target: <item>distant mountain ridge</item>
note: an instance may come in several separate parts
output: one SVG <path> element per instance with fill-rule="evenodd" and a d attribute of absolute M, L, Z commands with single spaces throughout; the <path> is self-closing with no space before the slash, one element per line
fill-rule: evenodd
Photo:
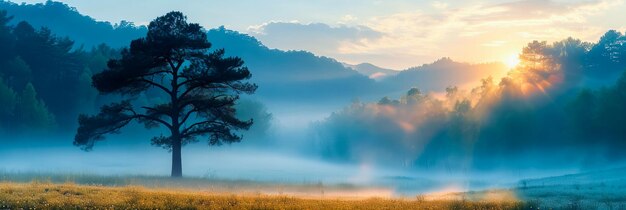
<path fill-rule="evenodd" d="M 382 86 L 390 90 L 407 90 L 413 87 L 417 87 L 425 91 L 442 91 L 449 86 L 468 86 L 490 76 L 496 79 L 506 75 L 508 68 L 502 63 L 491 63 L 475 64 L 456 62 L 449 58 L 445 57 L 431 63 L 411 68 L 401 71 L 395 75 L 387 77 L 381 80 Z"/>
<path fill-rule="evenodd" d="M 350 69 L 345 67 L 339 62 L 331 58 L 315 55 L 306 51 L 285 51 L 268 48 L 254 37 L 221 27 L 208 31 L 208 38 L 213 44 L 215 48 L 224 48 L 227 54 L 243 58 L 253 74 L 252 80 L 259 84 L 259 94 L 273 99 L 284 99 L 288 100 L 297 99 L 305 100 L 332 99 L 346 100 L 377 92 L 375 81 Z"/>
<path fill-rule="evenodd" d="M 370 63 L 363 63 L 355 65 L 348 64 L 344 63 L 344 66 L 352 69 L 362 74 L 367 76 L 371 79 L 377 80 L 381 80 L 384 78 L 391 76 L 397 75 L 400 71 L 379 67 Z"/>
<path fill-rule="evenodd" d="M 0 0 L 0 10 L 6 10 L 13 18 L 12 23 L 16 24 L 21 21 L 25 21 L 37 28 L 46 27 L 52 30 L 52 32 L 60 36 L 68 36 L 74 41 L 76 47 L 83 46 L 89 48 L 104 43 L 112 47 L 117 48 L 127 46 L 131 40 L 144 36 L 148 29 L 144 26 L 135 26 L 132 22 L 124 21 L 116 24 L 112 24 L 108 22 L 98 21 L 88 16 L 80 14 L 76 9 L 60 2 L 48 1 L 44 3 L 30 4 L 19 4 L 8 1 Z"/>

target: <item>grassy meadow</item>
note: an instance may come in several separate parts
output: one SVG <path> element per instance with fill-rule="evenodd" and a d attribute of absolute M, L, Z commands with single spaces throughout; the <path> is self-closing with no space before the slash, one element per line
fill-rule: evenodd
<path fill-rule="evenodd" d="M 488 202 L 480 202 L 461 200 L 426 200 L 417 198 L 409 199 L 370 198 L 358 199 L 347 199 L 330 197 L 324 198 L 312 198 L 284 195 L 213 193 L 215 192 L 147 188 L 136 186 L 117 187 L 101 186 L 79 185 L 71 183 L 59 184 L 35 182 L 27 183 L 20 183 L 2 182 L 0 186 L 0 209 L 532 209 L 532 204 L 528 203 L 512 201 Z"/>
<path fill-rule="evenodd" d="M 165 176 L 144 176 L 120 175 L 108 176 L 91 174 L 0 172 L 0 209 L 609 209 L 626 210 L 625 181 L 620 178 L 610 182 L 593 182 L 601 173 L 558 177 L 526 181 L 524 186 L 502 189 L 462 192 L 448 191 L 410 196 L 399 196 L 390 188 L 344 184 L 302 183 L 287 183 L 220 179 L 213 177 L 190 177 L 173 179 Z M 584 177 L 595 178 L 587 181 Z"/>

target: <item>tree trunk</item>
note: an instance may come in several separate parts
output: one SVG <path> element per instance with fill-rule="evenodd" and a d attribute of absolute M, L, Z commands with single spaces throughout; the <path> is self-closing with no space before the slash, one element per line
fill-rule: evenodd
<path fill-rule="evenodd" d="M 171 64 L 172 72 L 171 91 L 170 95 L 171 101 L 171 116 L 172 122 L 170 130 L 172 135 L 171 137 L 172 149 L 172 166 L 171 177 L 182 177 L 182 162 L 181 157 L 182 137 L 180 131 L 179 113 L 182 111 L 178 103 L 178 90 L 179 86 L 178 81 L 178 71 L 182 63 L 181 61 L 176 68 L 173 64 Z"/>
<path fill-rule="evenodd" d="M 181 140 L 179 136 L 177 135 L 173 135 L 172 138 L 172 162 L 171 177 L 182 177 L 182 168 L 181 149 Z"/>

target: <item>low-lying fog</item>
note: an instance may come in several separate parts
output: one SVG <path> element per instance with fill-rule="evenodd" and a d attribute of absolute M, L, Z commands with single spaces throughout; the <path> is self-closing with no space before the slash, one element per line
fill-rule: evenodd
<path fill-rule="evenodd" d="M 499 187 L 517 186 L 519 179 L 542 177 L 577 172 L 577 168 L 501 170 L 496 169 L 483 171 L 469 169 L 462 171 L 454 169 L 445 170 L 437 169 L 432 170 L 398 166 L 398 164 L 383 164 L 365 161 L 360 162 L 335 161 L 321 157 L 311 146 L 312 125 L 327 118 L 333 110 L 340 110 L 341 105 L 323 107 L 288 105 L 270 105 L 267 110 L 273 115 L 272 124 L 267 136 L 260 138 L 244 138 L 243 142 L 217 147 L 208 147 L 205 141 L 183 147 L 183 175 L 190 177 L 199 177 L 217 179 L 264 181 L 299 184 L 321 183 L 326 184 L 352 184 L 360 186 L 372 186 L 389 188 L 399 195 L 408 195 L 446 190 L 463 191 Z M 106 141 L 98 142 L 93 151 L 85 152 L 72 145 L 73 136 L 69 135 L 57 137 L 41 137 L 37 139 L 14 139 L 0 149 L 0 171 L 11 173 L 27 172 L 111 175 L 115 176 L 134 175 L 147 175 L 168 176 L 171 169 L 171 154 L 166 150 L 150 145 L 148 133 L 145 137 L 134 133 L 122 133 L 109 136 Z"/>

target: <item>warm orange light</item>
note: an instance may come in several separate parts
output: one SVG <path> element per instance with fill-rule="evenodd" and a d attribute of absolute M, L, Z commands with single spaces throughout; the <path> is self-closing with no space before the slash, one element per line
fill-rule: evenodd
<path fill-rule="evenodd" d="M 514 54 L 508 57 L 504 60 L 505 65 L 506 65 L 510 68 L 514 68 L 520 63 L 519 56 L 516 54 Z"/>

